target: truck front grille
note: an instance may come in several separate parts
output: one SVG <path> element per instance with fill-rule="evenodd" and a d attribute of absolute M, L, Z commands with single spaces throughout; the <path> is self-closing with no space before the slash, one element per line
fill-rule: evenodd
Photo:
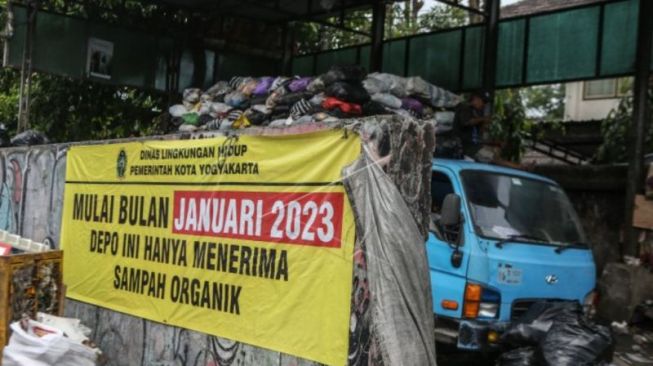
<path fill-rule="evenodd" d="M 538 301 L 536 300 L 518 300 L 514 302 L 513 302 L 511 314 L 511 321 L 513 321 L 517 320 L 527 312 L 531 305 Z"/>

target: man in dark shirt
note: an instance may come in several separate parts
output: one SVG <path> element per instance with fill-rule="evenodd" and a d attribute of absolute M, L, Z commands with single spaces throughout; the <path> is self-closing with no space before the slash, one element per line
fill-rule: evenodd
<path fill-rule="evenodd" d="M 483 136 L 486 126 L 491 122 L 491 118 L 489 114 L 488 99 L 484 93 L 476 92 L 471 95 L 468 103 L 462 103 L 457 107 L 453 125 L 454 133 L 459 137 L 462 144 L 464 155 L 476 160 L 478 152 L 483 148 Z"/>

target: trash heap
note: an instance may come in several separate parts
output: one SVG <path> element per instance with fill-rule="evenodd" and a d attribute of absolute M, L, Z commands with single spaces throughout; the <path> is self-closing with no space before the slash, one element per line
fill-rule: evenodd
<path fill-rule="evenodd" d="M 584 317 L 581 306 L 575 302 L 539 302 L 532 305 L 526 313 L 519 319 L 511 324 L 502 335 L 501 342 L 513 348 L 500 356 L 497 361 L 498 366 L 565 366 L 588 365 L 602 365 L 607 364 L 611 361 L 614 350 L 614 340 L 610 328 L 592 322 Z"/>
<path fill-rule="evenodd" d="M 432 119 L 437 111 L 455 107 L 460 101 L 459 96 L 429 83 L 419 77 L 405 77 L 384 73 L 373 73 L 368 75 L 362 67 L 352 66 L 334 66 L 327 73 L 314 77 L 234 77 L 228 81 L 221 81 L 205 91 L 198 89 L 186 89 L 183 94 L 183 102 L 169 108 L 171 123 L 170 131 L 192 132 L 198 130 L 226 130 L 257 126 L 284 127 L 314 122 L 331 122 L 341 119 L 377 115 L 392 114 L 421 119 Z"/>

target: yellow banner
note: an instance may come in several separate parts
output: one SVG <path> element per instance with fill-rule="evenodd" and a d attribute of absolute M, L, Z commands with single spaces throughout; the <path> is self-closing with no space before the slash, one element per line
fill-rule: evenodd
<path fill-rule="evenodd" d="M 346 365 L 352 279 L 352 257 L 355 235 L 353 214 L 341 182 L 341 169 L 356 159 L 361 149 L 358 136 L 329 131 L 309 134 L 266 137 L 252 136 L 176 141 L 151 141 L 73 147 L 68 151 L 62 234 L 62 245 L 66 253 L 64 275 L 68 297 L 144 318 L 235 340 L 331 365 Z"/>

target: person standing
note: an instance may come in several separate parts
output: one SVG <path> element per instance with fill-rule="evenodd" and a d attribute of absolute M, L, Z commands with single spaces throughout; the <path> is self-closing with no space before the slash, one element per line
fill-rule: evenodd
<path fill-rule="evenodd" d="M 486 128 L 491 122 L 491 117 L 489 111 L 488 98 L 487 94 L 480 92 L 475 92 L 470 95 L 468 102 L 459 104 L 456 110 L 453 125 L 454 132 L 460 139 L 462 146 L 463 154 L 472 159 L 482 161 L 488 159 L 483 159 L 480 153 L 484 146 L 483 142 Z"/>

